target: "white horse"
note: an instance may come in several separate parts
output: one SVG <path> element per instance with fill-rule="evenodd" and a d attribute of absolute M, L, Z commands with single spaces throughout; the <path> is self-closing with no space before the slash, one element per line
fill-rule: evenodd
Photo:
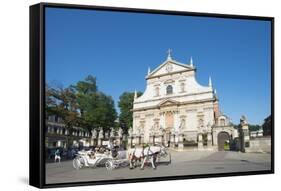
<path fill-rule="evenodd" d="M 140 162 L 142 161 L 141 165 L 141 169 L 144 169 L 144 164 L 149 161 L 154 169 L 156 169 L 156 165 L 155 164 L 157 156 L 161 157 L 162 156 L 167 156 L 166 148 L 164 146 L 160 145 L 156 145 L 154 146 L 150 146 L 143 148 L 135 148 L 137 147 L 128 150 L 128 156 L 130 164 L 130 169 L 132 169 L 136 166 L 136 162 L 138 161 Z"/>

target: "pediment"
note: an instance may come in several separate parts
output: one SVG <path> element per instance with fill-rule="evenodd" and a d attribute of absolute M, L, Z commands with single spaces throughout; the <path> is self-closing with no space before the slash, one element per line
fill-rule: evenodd
<path fill-rule="evenodd" d="M 180 104 L 179 103 L 179 102 L 174 100 L 168 99 L 166 100 L 165 100 L 159 103 L 158 105 L 159 107 L 168 106 L 172 106 Z"/>
<path fill-rule="evenodd" d="M 167 60 L 147 75 L 147 79 L 148 78 L 159 76 L 165 75 L 173 73 L 181 72 L 190 70 L 194 70 L 194 67 L 190 65 L 185 64 L 177 62 L 177 61 L 170 59 L 172 60 Z"/>

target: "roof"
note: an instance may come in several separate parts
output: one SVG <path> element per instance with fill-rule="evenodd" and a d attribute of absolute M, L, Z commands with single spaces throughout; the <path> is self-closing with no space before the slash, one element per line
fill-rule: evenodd
<path fill-rule="evenodd" d="M 165 66 L 169 64 L 173 65 L 178 66 L 176 71 L 172 72 L 167 72 L 164 74 L 161 75 L 168 75 L 174 73 L 180 72 L 187 71 L 195 70 L 195 68 L 192 64 L 188 65 L 190 64 L 184 64 L 172 59 L 173 58 L 167 58 L 166 60 L 155 69 L 146 76 L 146 80 L 147 79 L 158 76 L 160 76 L 156 73 L 159 71 Z"/>

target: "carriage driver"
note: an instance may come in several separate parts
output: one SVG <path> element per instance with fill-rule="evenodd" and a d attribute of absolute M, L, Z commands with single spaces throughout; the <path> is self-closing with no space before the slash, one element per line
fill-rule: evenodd
<path fill-rule="evenodd" d="M 90 149 L 87 154 L 88 154 L 89 158 L 91 159 L 95 159 L 96 158 L 95 153 L 95 147 L 94 147 Z"/>

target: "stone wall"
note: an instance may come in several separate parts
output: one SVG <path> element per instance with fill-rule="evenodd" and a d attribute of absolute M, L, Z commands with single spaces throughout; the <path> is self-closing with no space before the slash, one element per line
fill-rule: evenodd
<path fill-rule="evenodd" d="M 248 148 L 246 148 L 246 152 L 262 152 L 271 153 L 271 137 L 256 137 L 258 138 L 254 138 L 250 139 L 250 147 Z"/>

